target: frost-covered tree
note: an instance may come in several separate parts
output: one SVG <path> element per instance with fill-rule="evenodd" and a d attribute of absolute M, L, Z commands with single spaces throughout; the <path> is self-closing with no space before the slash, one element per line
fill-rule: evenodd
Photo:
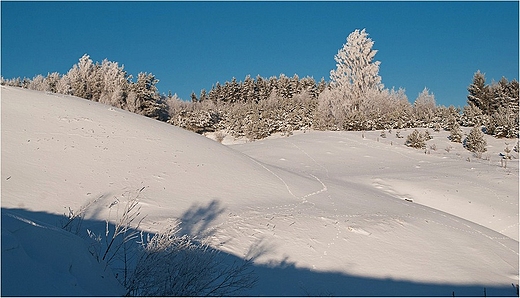
<path fill-rule="evenodd" d="M 29 82 L 28 89 L 40 91 L 45 91 L 46 88 L 45 77 L 44 77 L 40 74 L 36 76 Z"/>
<path fill-rule="evenodd" d="M 361 30 L 357 29 L 347 37 L 347 41 L 334 57 L 336 64 L 336 69 L 330 72 L 330 85 L 331 89 L 347 109 L 351 111 L 358 110 L 364 95 L 371 90 L 381 91 L 383 88 L 379 74 L 378 75 L 380 62 L 373 59 L 378 51 L 372 49 L 374 42 L 369 37 L 365 29 Z"/>
<path fill-rule="evenodd" d="M 117 62 L 112 62 L 105 59 L 97 69 L 99 73 L 98 77 L 101 79 L 100 86 L 99 102 L 120 108 L 124 108 L 126 105 L 126 99 L 129 89 L 129 80 L 130 78 L 127 74 L 123 66 L 119 66 Z"/>
<path fill-rule="evenodd" d="M 131 84 L 130 90 L 127 99 L 127 109 L 132 112 L 144 115 L 153 118 L 161 120 L 167 120 L 167 106 L 160 99 L 156 85 L 159 81 L 152 73 L 138 73 L 137 82 Z"/>
<path fill-rule="evenodd" d="M 63 75 L 57 83 L 56 88 L 56 92 L 62 94 L 68 95 L 72 95 L 73 93 L 70 77 L 66 75 Z"/>
<path fill-rule="evenodd" d="M 93 92 L 94 80 L 96 70 L 96 66 L 91 59 L 89 55 L 85 54 L 79 60 L 79 62 L 70 69 L 66 75 L 68 78 L 72 91 L 72 95 L 87 99 L 92 100 L 93 96 Z"/>
<path fill-rule="evenodd" d="M 480 158 L 483 152 L 484 152 L 488 149 L 486 149 L 487 143 L 484 137 L 482 130 L 479 126 L 474 126 L 476 127 L 473 127 L 468 135 L 464 141 L 463 146 L 468 150 L 475 153 L 478 158 Z"/>
<path fill-rule="evenodd" d="M 479 108 L 474 104 L 470 102 L 468 105 L 464 106 L 463 111 L 461 118 L 461 122 L 462 126 L 468 127 L 472 127 L 476 125 L 480 125 L 482 124 L 486 121 L 487 117 L 483 113 L 481 109 Z"/>
<path fill-rule="evenodd" d="M 15 87 L 18 87 L 27 88 L 27 86 L 24 86 L 20 77 L 11 79 L 7 79 L 3 77 L 0 77 L 0 84 L 3 85 Z M 26 78 L 24 78 L 24 81 L 26 81 Z"/>
<path fill-rule="evenodd" d="M 419 93 L 414 103 L 414 111 L 416 116 L 418 120 L 426 124 L 430 122 L 432 119 L 436 110 L 436 106 L 434 94 L 432 93 L 425 87 L 421 93 Z"/>
<path fill-rule="evenodd" d="M 494 114 L 490 118 L 486 126 L 486 133 L 494 136 L 500 138 L 514 138 L 518 137 L 519 131 L 519 123 L 518 112 L 515 112 L 513 108 L 500 106 Z"/>
<path fill-rule="evenodd" d="M 47 77 L 45 79 L 45 91 L 55 93 L 59 92 L 58 91 L 58 84 L 61 78 L 60 74 L 58 72 L 54 72 L 52 73 L 48 73 Z"/>

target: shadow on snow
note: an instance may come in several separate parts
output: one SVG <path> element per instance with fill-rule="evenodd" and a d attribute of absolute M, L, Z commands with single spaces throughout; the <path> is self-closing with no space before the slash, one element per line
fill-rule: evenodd
<path fill-rule="evenodd" d="M 257 282 L 253 288 L 245 290 L 239 294 L 247 296 L 453 296 L 516 296 L 516 289 L 511 285 L 503 287 L 483 284 L 473 285 L 440 284 L 365 277 L 356 276 L 338 272 L 319 272 L 304 268 L 298 268 L 291 262 L 283 261 L 276 265 L 253 264 L 252 269 L 258 278 Z M 183 214 L 181 226 L 183 234 L 186 232 L 193 236 L 199 236 L 211 234 L 208 230 L 212 223 L 224 210 L 218 200 L 214 200 L 205 206 L 195 204 Z M 9 214 L 51 227 L 62 228 L 68 221 L 67 217 L 43 212 L 35 212 L 22 209 L 1 208 L 2 225 L 5 217 Z M 104 235 L 106 227 L 106 222 L 86 219 L 70 231 L 85 239 L 88 245 L 92 245 L 86 232 L 87 228 L 98 235 Z M 222 251 L 218 255 L 222 264 L 231 264 L 244 261 L 240 258 Z M 251 247 L 252 259 L 261 255 L 266 248 L 260 244 L 256 247 Z M 8 276 L 11 268 L 5 268 L 2 262 L 2 285 L 4 285 L 4 277 Z M 11 293 L 3 286 L 1 296 L 22 295 L 25 293 Z M 132 245 L 135 250 L 139 247 L 135 240 Z M 2 243 L 5 237 L 2 233 Z M 111 225 L 110 230 L 115 226 Z M 117 273 L 117 268 L 113 271 Z"/>

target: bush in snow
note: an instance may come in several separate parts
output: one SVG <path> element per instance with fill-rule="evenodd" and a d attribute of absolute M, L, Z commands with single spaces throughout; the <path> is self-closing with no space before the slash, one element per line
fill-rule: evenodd
<path fill-rule="evenodd" d="M 484 135 L 480 127 L 476 126 L 474 127 L 473 127 L 463 143 L 464 147 L 468 150 L 475 153 L 475 155 L 479 158 L 481 157 L 483 152 L 484 152 L 488 149 L 486 149 L 487 144 L 485 140 Z"/>
<path fill-rule="evenodd" d="M 142 240 L 142 249 L 135 268 L 130 278 L 127 287 L 127 296 L 228 296 L 238 294 L 241 290 L 252 287 L 256 282 L 256 278 L 250 267 L 252 261 L 248 260 L 239 263 L 227 264 L 219 256 L 219 252 L 203 242 L 196 241 L 191 237 L 187 235 L 180 236 L 178 225 L 176 225 L 146 240 Z"/>
<path fill-rule="evenodd" d="M 220 143 L 222 143 L 225 138 L 225 136 L 226 136 L 224 132 L 220 131 L 219 131 L 215 133 L 215 140 Z"/>
<path fill-rule="evenodd" d="M 450 134 L 448 138 L 453 142 L 457 142 L 460 143 L 462 142 L 463 134 L 463 133 L 458 123 L 455 123 L 452 127 L 450 131 Z"/>
<path fill-rule="evenodd" d="M 426 140 L 430 138 L 425 134 L 421 133 L 420 133 L 416 128 L 409 136 L 408 134 L 405 144 L 406 146 L 419 149 L 421 148 L 425 148 L 426 144 Z"/>
<path fill-rule="evenodd" d="M 87 234 L 93 241 L 90 251 L 96 259 L 114 272 L 118 280 L 127 290 L 127 296 L 226 296 L 238 294 L 241 290 L 252 287 L 257 282 L 251 266 L 252 259 L 230 262 L 218 250 L 211 247 L 202 239 L 195 239 L 195 236 L 180 234 L 179 222 L 164 231 L 151 236 L 139 231 L 140 224 L 144 218 L 140 212 L 139 197 L 144 187 L 136 192 L 128 192 L 117 198 L 109 205 L 110 213 L 116 212 L 115 225 L 106 220 L 105 231 L 96 234 L 87 228 Z M 76 214 L 83 215 L 87 204 L 77 213 L 70 212 L 66 223 L 62 227 L 67 230 L 77 218 Z M 123 200 L 127 201 L 122 210 L 118 210 Z"/>

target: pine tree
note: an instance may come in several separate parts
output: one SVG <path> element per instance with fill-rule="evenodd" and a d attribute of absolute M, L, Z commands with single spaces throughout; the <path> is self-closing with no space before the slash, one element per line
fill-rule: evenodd
<path fill-rule="evenodd" d="M 498 138 L 503 138 L 501 137 L 510 138 L 514 138 L 518 137 L 519 129 L 519 125 L 518 112 L 516 112 L 510 107 L 506 107 L 500 106 L 495 113 L 491 116 L 489 121 L 486 125 L 487 132 L 486 133 L 494 136 Z"/>
<path fill-rule="evenodd" d="M 452 126 L 450 130 L 450 134 L 449 138 L 452 142 L 456 142 L 461 143 L 462 141 L 463 134 L 461 129 L 458 123 L 456 121 Z"/>
<path fill-rule="evenodd" d="M 196 96 L 195 92 L 192 91 L 191 96 L 190 94 L 191 102 L 194 103 L 198 102 L 197 96 Z"/>
<path fill-rule="evenodd" d="M 461 119 L 462 123 L 461 124 L 466 127 L 470 127 L 483 124 L 485 121 L 485 116 L 480 108 L 477 107 L 474 103 L 470 102 L 468 105 L 464 106 L 462 115 Z"/>
<path fill-rule="evenodd" d="M 167 107 L 165 103 L 161 102 L 156 85 L 159 81 L 152 73 L 138 73 L 137 82 L 131 85 L 127 101 L 127 107 L 129 111 L 160 120 L 165 120 L 167 117 Z"/>
<path fill-rule="evenodd" d="M 208 96 L 205 89 L 202 89 L 200 93 L 199 100 L 201 102 L 203 102 L 208 99 Z"/>
<path fill-rule="evenodd" d="M 474 74 L 473 82 L 468 88 L 469 93 L 467 97 L 468 101 L 468 105 L 472 104 L 480 109 L 485 114 L 490 115 L 490 106 L 493 99 L 493 95 L 489 87 L 485 83 L 485 75 L 480 72 L 480 70 Z"/>
<path fill-rule="evenodd" d="M 426 144 L 425 141 L 427 140 L 427 136 L 425 134 L 421 133 L 416 129 L 409 135 L 408 134 L 405 144 L 406 146 L 419 149 L 421 148 L 425 148 Z"/>
<path fill-rule="evenodd" d="M 476 126 L 474 127 L 473 127 L 468 135 L 464 141 L 464 147 L 468 150 L 475 153 L 478 158 L 480 158 L 483 152 L 484 152 L 488 149 L 486 149 L 487 144 L 485 140 L 484 135 L 480 127 Z"/>

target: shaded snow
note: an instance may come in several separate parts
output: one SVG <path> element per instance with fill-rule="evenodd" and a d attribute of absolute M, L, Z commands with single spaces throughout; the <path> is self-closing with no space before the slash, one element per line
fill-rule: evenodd
<path fill-rule="evenodd" d="M 154 231 L 176 219 L 183 219 L 183 231 L 195 235 L 210 234 L 212 243 L 233 258 L 256 255 L 254 268 L 259 277 L 258 285 L 243 295 L 443 295 L 481 295 L 486 287 L 488 295 L 516 295 L 511 283 L 518 283 L 518 159 L 509 160 L 507 169 L 500 167 L 499 152 L 503 149 L 505 140 L 488 139 L 489 160 L 477 160 L 460 145 L 448 141 L 446 132 L 433 133 L 428 145 L 437 144 L 428 154 L 402 145 L 404 141 L 387 132 L 388 138 L 379 138 L 379 132 L 343 132 L 298 132 L 289 138 L 272 137 L 261 141 L 225 146 L 202 136 L 160 122 L 87 100 L 2 86 L 2 294 L 42 295 L 111 295 L 121 290 L 116 281 L 94 289 L 89 285 L 106 277 L 78 237 L 56 229 L 58 218 L 70 208 L 77 211 L 86 205 L 86 224 L 116 219 L 109 206 L 121 204 L 133 191 L 145 187 L 140 197 L 142 213 L 148 215 L 141 228 Z M 25 279 L 34 281 L 31 292 L 18 284 Z M 71 264 L 84 269 L 81 274 L 67 269 Z M 53 274 L 39 274 L 41 268 L 47 268 Z M 62 258 L 70 247 L 75 253 Z M 54 243 L 66 243 L 56 250 Z M 63 285 L 59 290 L 49 284 Z M 14 286 L 5 288 L 6 281 Z M 405 137 L 410 130 L 400 132 Z"/>
<path fill-rule="evenodd" d="M 106 269 L 92 257 L 84 240 L 64 230 L 42 223 L 40 224 L 18 215 L 14 212 L 9 212 L 2 210 L 2 295 L 38 296 L 42 295 L 63 296 L 121 296 L 126 292 L 114 277 L 110 269 Z"/>

